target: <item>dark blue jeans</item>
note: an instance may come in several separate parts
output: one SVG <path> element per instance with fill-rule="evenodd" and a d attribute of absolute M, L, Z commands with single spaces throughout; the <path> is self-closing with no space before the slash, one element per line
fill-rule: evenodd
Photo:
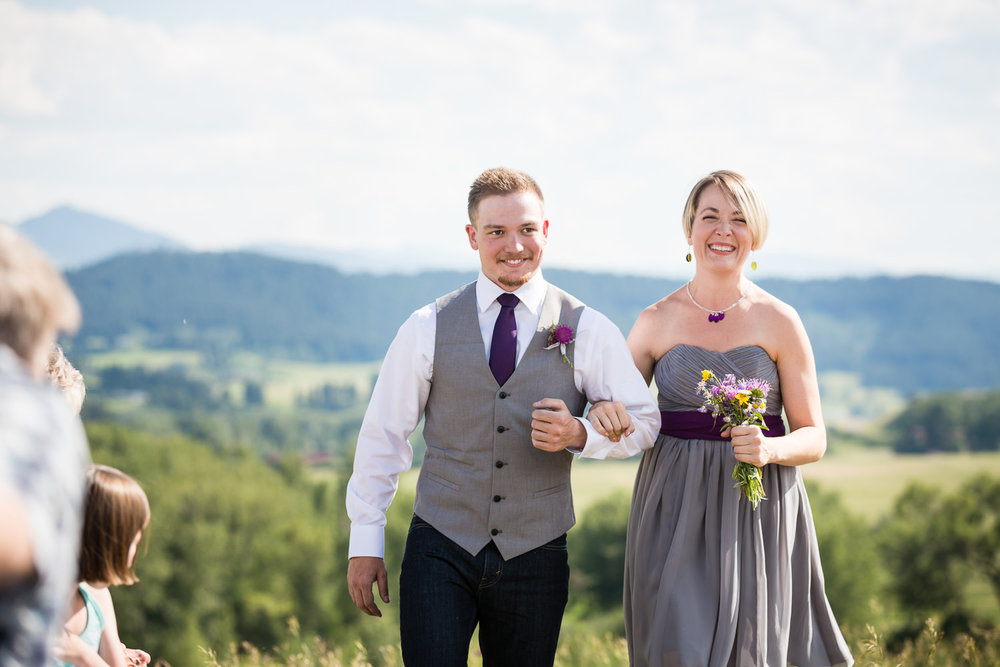
<path fill-rule="evenodd" d="M 516 558 L 504 561 L 493 541 L 473 556 L 415 515 L 409 530 L 401 571 L 399 588 L 402 656 L 406 667 L 446 667 L 467 665 L 469 646 L 475 627 L 479 624 L 479 642 L 485 667 L 514 666 L 518 667 L 551 666 L 554 660 L 563 613 L 568 599 L 569 569 L 565 535 Z"/>

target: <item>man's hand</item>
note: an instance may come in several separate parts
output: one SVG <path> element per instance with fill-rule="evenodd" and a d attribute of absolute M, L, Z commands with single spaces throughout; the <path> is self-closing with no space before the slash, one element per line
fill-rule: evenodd
<path fill-rule="evenodd" d="M 533 404 L 532 420 L 531 424 L 532 430 L 531 436 L 533 445 L 537 448 L 544 451 L 555 452 L 568 448 L 581 448 L 586 444 L 587 434 L 585 427 L 572 415 L 562 400 L 549 398 L 545 398 Z"/>
<path fill-rule="evenodd" d="M 387 574 L 383 559 L 375 557 L 354 557 L 349 560 L 347 579 L 349 592 L 353 601 L 361 611 L 371 616 L 382 617 L 381 611 L 375 602 L 371 584 L 378 582 L 379 597 L 385 603 L 390 603 Z"/>

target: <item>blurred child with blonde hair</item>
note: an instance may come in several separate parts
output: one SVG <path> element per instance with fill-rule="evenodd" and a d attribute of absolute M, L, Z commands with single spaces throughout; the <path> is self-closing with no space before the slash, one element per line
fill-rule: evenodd
<path fill-rule="evenodd" d="M 71 364 L 66 357 L 60 344 L 53 344 L 48 357 L 47 372 L 49 378 L 60 390 L 69 403 L 74 412 L 80 414 L 86 393 L 86 389 L 82 373 Z"/>

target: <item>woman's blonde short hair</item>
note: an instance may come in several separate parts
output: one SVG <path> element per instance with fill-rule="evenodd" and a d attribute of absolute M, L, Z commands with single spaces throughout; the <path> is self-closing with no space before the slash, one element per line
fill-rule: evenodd
<path fill-rule="evenodd" d="M 118 469 L 104 465 L 94 464 L 87 469 L 83 530 L 79 563 L 79 579 L 88 583 L 104 585 L 129 585 L 139 580 L 128 562 L 129 549 L 137 534 L 148 526 L 151 516 L 149 503 L 145 493 L 136 480 Z"/>
<path fill-rule="evenodd" d="M 26 361 L 31 361 L 48 329 L 71 333 L 76 331 L 81 317 L 79 304 L 64 278 L 35 246 L 8 225 L 0 224 L 0 340 Z"/>
<path fill-rule="evenodd" d="M 720 170 L 711 173 L 703 178 L 692 188 L 684 207 L 682 224 L 686 238 L 690 237 L 701 194 L 708 186 L 715 184 L 728 196 L 736 208 L 742 213 L 751 232 L 754 250 L 762 248 L 768 233 L 768 215 L 763 201 L 756 189 L 745 177 L 732 171 Z"/>

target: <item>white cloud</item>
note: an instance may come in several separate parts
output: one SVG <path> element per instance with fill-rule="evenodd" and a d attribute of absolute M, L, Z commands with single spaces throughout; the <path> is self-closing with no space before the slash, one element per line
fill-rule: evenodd
<path fill-rule="evenodd" d="M 0 0 L 0 214 L 14 221 L 64 201 L 145 225 L 199 247 L 223 247 L 270 240 L 316 245 L 386 247 L 449 261 L 469 261 L 462 236 L 465 188 L 479 170 L 503 162 L 535 174 L 547 194 L 554 227 L 549 259 L 576 266 L 610 265 L 658 272 L 684 252 L 676 221 L 688 187 L 710 168 L 737 168 L 757 182 L 775 214 L 775 230 L 768 247 L 781 252 L 824 252 L 899 270 L 955 267 L 959 250 L 935 248 L 942 218 L 966 219 L 993 211 L 983 204 L 997 177 L 1000 136 L 994 119 L 1000 96 L 983 83 L 1000 79 L 997 9 L 991 2 L 944 3 L 861 0 L 852 3 L 794 2 L 767 7 L 666 1 L 655 6 L 497 0 L 474 5 L 428 2 L 441 21 L 404 19 L 402 13 L 333 15 L 278 28 L 252 17 L 169 23 L 96 10 L 42 11 Z M 1000 232 L 977 230 L 977 240 L 998 244 Z M 984 190 L 977 199 L 966 174 Z"/>

